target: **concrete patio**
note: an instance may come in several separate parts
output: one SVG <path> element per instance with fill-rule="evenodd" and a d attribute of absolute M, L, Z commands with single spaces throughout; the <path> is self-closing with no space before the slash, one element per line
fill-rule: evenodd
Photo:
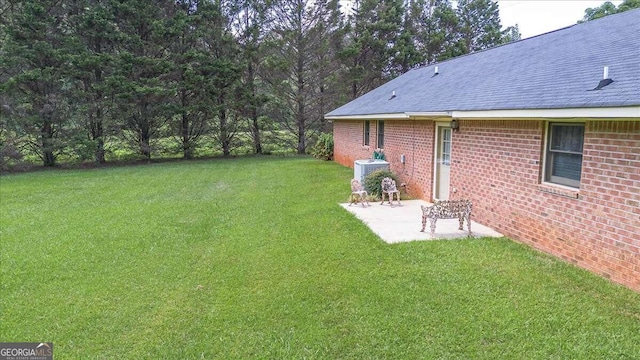
<path fill-rule="evenodd" d="M 353 214 L 365 224 L 384 241 L 391 244 L 410 241 L 463 238 L 468 236 L 467 230 L 458 230 L 458 219 L 442 219 L 437 221 L 436 230 L 433 236 L 430 235 L 430 229 L 428 221 L 424 232 L 420 232 L 422 215 L 421 205 L 427 206 L 432 204 L 422 200 L 407 200 L 402 202 L 402 206 L 391 207 L 385 201 L 385 205 L 380 205 L 380 202 L 373 202 L 367 207 L 363 207 L 359 204 L 348 205 L 348 203 L 340 204 L 343 208 Z M 471 229 L 473 237 L 502 237 L 503 235 L 485 226 L 472 221 Z M 466 222 L 464 228 L 468 228 Z"/>

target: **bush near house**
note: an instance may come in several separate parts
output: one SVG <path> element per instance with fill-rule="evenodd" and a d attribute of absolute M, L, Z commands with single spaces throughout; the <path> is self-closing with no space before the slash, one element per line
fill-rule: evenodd
<path fill-rule="evenodd" d="M 371 173 L 366 176 L 363 182 L 363 185 L 368 194 L 375 197 L 377 199 L 381 198 L 382 191 L 381 184 L 382 180 L 386 177 L 392 178 L 396 183 L 398 187 L 400 184 L 398 177 L 390 171 L 382 169 L 371 172 Z"/>
<path fill-rule="evenodd" d="M 333 159 L 333 154 L 334 144 L 333 135 L 330 133 L 321 133 L 318 139 L 311 151 L 312 156 L 319 159 L 328 161 Z"/>

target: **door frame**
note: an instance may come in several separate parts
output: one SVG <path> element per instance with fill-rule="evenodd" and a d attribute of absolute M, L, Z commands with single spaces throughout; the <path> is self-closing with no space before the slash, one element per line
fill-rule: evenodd
<path fill-rule="evenodd" d="M 443 128 L 447 128 L 451 129 L 450 122 L 435 122 L 434 127 L 434 136 L 433 159 L 433 173 L 432 192 L 432 196 L 433 200 L 442 200 L 437 197 L 437 182 L 439 181 L 438 162 L 438 149 L 440 145 L 440 130 Z M 450 140 L 453 141 L 453 135 Z M 450 178 L 449 183 L 450 185 Z"/>

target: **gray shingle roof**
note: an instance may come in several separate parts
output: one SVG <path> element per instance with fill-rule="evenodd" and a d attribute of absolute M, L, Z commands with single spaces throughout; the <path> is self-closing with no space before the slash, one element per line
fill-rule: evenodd
<path fill-rule="evenodd" d="M 565 28 L 541 35 L 410 71 L 358 98 L 330 112 L 326 116 L 368 115 L 413 112 L 578 108 L 640 106 L 640 8 Z M 615 81 L 601 90 L 592 91 L 603 77 L 603 66 L 609 66 L 609 77 Z M 433 77 L 435 65 L 439 70 L 439 75 Z M 393 90 L 396 96 L 390 100 Z"/>

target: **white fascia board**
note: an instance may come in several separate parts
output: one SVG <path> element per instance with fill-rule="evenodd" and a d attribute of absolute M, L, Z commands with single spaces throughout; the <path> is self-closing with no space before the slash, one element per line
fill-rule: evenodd
<path fill-rule="evenodd" d="M 374 114 L 352 115 L 325 116 L 326 120 L 378 120 L 395 119 L 393 120 L 426 117 L 432 118 L 437 117 L 451 117 L 451 112 L 405 112 L 401 113 Z"/>
<path fill-rule="evenodd" d="M 405 113 L 389 113 L 387 114 L 374 114 L 352 115 L 325 116 L 325 119 L 330 120 L 375 120 L 398 119 L 408 119 L 408 115 Z"/>
<path fill-rule="evenodd" d="M 452 111 L 452 117 L 457 118 L 478 119 L 485 118 L 489 119 L 504 118 L 610 118 L 614 119 L 625 118 L 640 118 L 640 106 L 631 106 L 629 107 L 613 107 L 591 108 L 576 108 L 554 109 L 531 109 L 509 110 L 492 110 L 470 111 Z"/>
<path fill-rule="evenodd" d="M 421 117 L 431 118 L 442 117 L 452 117 L 452 113 L 450 112 L 406 112 L 407 116 L 412 118 Z"/>

